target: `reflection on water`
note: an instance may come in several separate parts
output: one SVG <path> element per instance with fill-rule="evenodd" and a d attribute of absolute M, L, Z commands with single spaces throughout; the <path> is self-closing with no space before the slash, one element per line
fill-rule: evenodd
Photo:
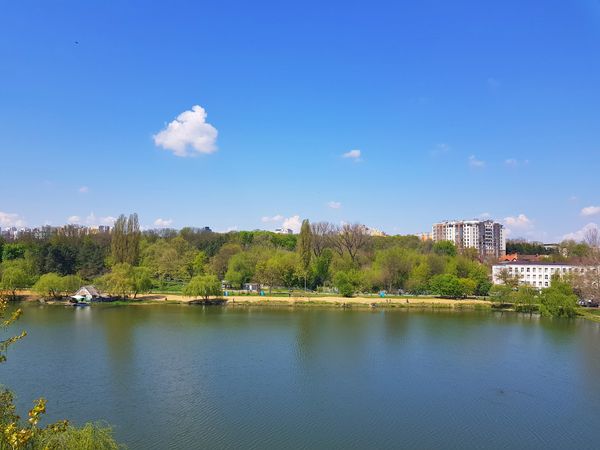
<path fill-rule="evenodd" d="M 16 391 L 22 412 L 39 395 L 47 396 L 50 419 L 73 417 L 84 421 L 104 419 L 116 426 L 117 435 L 131 448 L 351 448 L 446 447 L 590 448 L 600 436 L 596 422 L 600 414 L 600 324 L 582 321 L 550 320 L 526 315 L 479 312 L 305 309 L 250 307 L 151 306 L 125 307 L 105 305 L 88 308 L 27 306 L 20 324 L 30 335 L 11 349 L 8 363 L 0 367 L 0 380 Z"/>

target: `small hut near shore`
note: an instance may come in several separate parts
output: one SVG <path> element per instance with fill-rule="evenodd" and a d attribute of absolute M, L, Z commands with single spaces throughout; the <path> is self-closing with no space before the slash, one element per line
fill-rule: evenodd
<path fill-rule="evenodd" d="M 97 301 L 107 301 L 111 298 L 101 293 L 95 286 L 91 285 L 87 285 L 82 287 L 74 294 L 70 297 L 78 301 L 84 301 L 88 302 Z"/>

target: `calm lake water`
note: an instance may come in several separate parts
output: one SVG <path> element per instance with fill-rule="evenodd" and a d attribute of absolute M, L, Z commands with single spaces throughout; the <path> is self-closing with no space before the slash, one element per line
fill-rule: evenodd
<path fill-rule="evenodd" d="M 117 437 L 132 449 L 251 448 L 262 449 L 305 448 L 596 448 L 600 446 L 600 324 L 584 321 L 549 320 L 507 313 L 472 312 L 452 313 L 318 309 L 232 308 L 168 305 L 131 307 L 101 306 L 84 309 L 52 306 L 27 306 L 18 326 L 30 334 L 11 349 L 7 363 L 0 366 L 0 381 L 16 391 L 22 412 L 38 395 L 47 397 L 50 419 L 77 418 L 77 422 L 104 420 L 114 425 Z"/>

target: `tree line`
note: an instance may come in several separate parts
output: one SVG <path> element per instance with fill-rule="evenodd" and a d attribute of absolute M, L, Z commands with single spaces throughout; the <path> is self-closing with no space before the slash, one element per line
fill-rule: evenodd
<path fill-rule="evenodd" d="M 298 235 L 279 234 L 265 231 L 249 231 L 217 233 L 203 229 L 185 228 L 181 230 L 140 230 L 137 214 L 119 216 L 111 233 L 85 236 L 69 235 L 55 235 L 48 239 L 25 237 L 14 242 L 0 242 L 0 288 L 5 295 L 15 295 L 18 289 L 33 287 L 41 295 L 58 297 L 72 290 L 76 284 L 94 283 L 110 294 L 121 297 L 132 296 L 154 289 L 180 292 L 187 285 L 186 292 L 201 296 L 223 282 L 235 290 L 251 282 L 261 284 L 265 290 L 280 289 L 302 289 L 333 292 L 349 297 L 359 292 L 372 293 L 384 291 L 390 294 L 436 295 L 455 298 L 469 296 L 487 296 L 491 287 L 489 262 L 479 260 L 477 252 L 470 248 L 460 253 L 451 242 L 422 241 L 417 236 L 370 236 L 367 228 L 359 224 L 336 225 L 326 222 L 311 223 L 304 220 Z"/>

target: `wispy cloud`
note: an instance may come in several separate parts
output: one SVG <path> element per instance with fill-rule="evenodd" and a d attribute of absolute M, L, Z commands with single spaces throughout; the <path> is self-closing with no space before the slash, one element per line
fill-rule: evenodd
<path fill-rule="evenodd" d="M 585 238 L 587 233 L 592 230 L 600 230 L 599 226 L 595 223 L 592 222 L 587 224 L 581 229 L 571 233 L 566 234 L 563 236 L 563 240 L 568 240 L 581 241 Z"/>
<path fill-rule="evenodd" d="M 488 212 L 483 212 L 479 214 L 479 218 L 484 219 L 489 219 L 491 218 L 491 214 Z"/>
<path fill-rule="evenodd" d="M 356 162 L 362 161 L 361 160 L 361 150 L 355 149 L 347 152 L 342 155 L 343 158 L 354 160 Z"/>
<path fill-rule="evenodd" d="M 78 190 L 79 193 L 88 193 L 89 191 L 89 187 L 87 186 L 81 186 Z"/>
<path fill-rule="evenodd" d="M 281 215 L 279 214 L 277 214 L 273 216 L 265 216 L 261 217 L 261 221 L 264 223 L 273 222 L 280 222 L 285 218 Z"/>
<path fill-rule="evenodd" d="M 582 208 L 581 213 L 582 216 L 591 216 L 595 215 L 600 214 L 600 206 L 589 206 Z"/>
<path fill-rule="evenodd" d="M 194 105 L 191 110 L 185 111 L 179 115 L 176 119 L 169 123 L 165 129 L 153 136 L 155 145 L 159 146 L 167 150 L 171 151 L 177 156 L 181 157 L 196 156 L 200 154 L 209 154 L 217 151 L 216 141 L 218 133 L 217 129 L 206 121 L 207 113 L 200 105 Z"/>
<path fill-rule="evenodd" d="M 70 224 L 86 225 L 90 226 L 107 225 L 112 226 L 116 220 L 116 218 L 112 216 L 108 216 L 98 217 L 92 212 L 84 218 L 78 215 L 72 215 L 67 218 L 67 223 Z"/>
<path fill-rule="evenodd" d="M 173 220 L 171 219 L 166 219 L 158 218 L 153 222 L 154 226 L 155 226 L 159 228 L 166 228 L 170 226 L 173 222 Z"/>
<path fill-rule="evenodd" d="M 529 164 L 529 160 L 520 160 L 512 158 L 510 158 L 505 160 L 505 165 L 510 168 L 516 168 L 522 166 L 528 165 Z"/>
<path fill-rule="evenodd" d="M 340 209 L 342 206 L 341 202 L 333 201 L 331 201 L 327 203 L 327 206 L 332 209 Z"/>
<path fill-rule="evenodd" d="M 19 214 L 2 212 L 0 210 L 0 227 L 22 227 L 26 225 L 25 221 Z"/>
<path fill-rule="evenodd" d="M 475 155 L 471 155 L 468 159 L 468 163 L 471 168 L 474 168 L 479 169 L 484 168 L 486 164 L 485 161 L 478 159 Z"/>
<path fill-rule="evenodd" d="M 528 217 L 524 214 L 520 214 L 516 216 L 509 216 L 504 218 L 504 224 L 506 227 L 507 236 L 513 234 L 516 232 L 522 233 L 526 232 L 530 232 L 534 227 L 534 222 Z"/>

